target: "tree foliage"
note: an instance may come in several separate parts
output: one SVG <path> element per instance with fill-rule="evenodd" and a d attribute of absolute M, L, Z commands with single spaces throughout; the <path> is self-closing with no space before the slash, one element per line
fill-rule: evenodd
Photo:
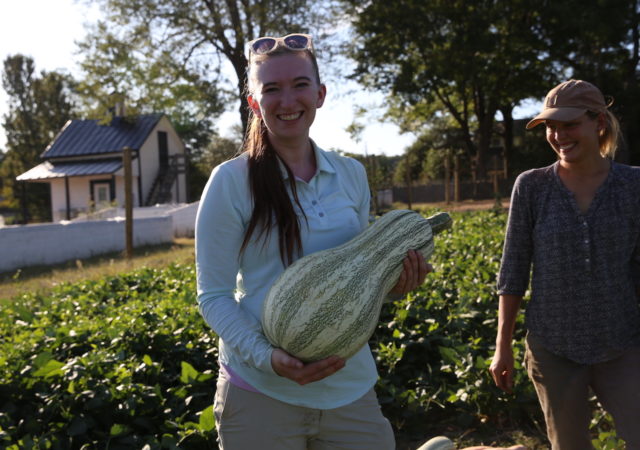
<path fill-rule="evenodd" d="M 356 36 L 350 53 L 358 64 L 354 76 L 368 87 L 388 92 L 391 98 L 389 113 L 406 129 L 418 130 L 439 115 L 449 116 L 456 124 L 465 143 L 465 151 L 477 174 L 482 178 L 486 158 L 495 132 L 494 123 L 497 111 L 503 115 L 505 147 L 508 156 L 513 157 L 513 109 L 526 99 L 541 100 L 552 86 L 570 77 L 588 79 L 619 100 L 613 110 L 621 117 L 632 162 L 640 158 L 640 133 L 634 125 L 640 118 L 638 73 L 639 51 L 639 1 L 609 0 L 587 3 L 571 0 L 567 2 L 520 0 L 485 0 L 470 2 L 459 0 L 399 0 L 392 2 L 373 0 L 364 4 L 356 0 L 342 0 L 351 13 Z"/>
<path fill-rule="evenodd" d="M 235 136 L 229 137 L 225 137 L 217 135 L 213 136 L 202 153 L 201 157 L 196 161 L 192 161 L 190 168 L 190 198 L 195 200 L 199 198 L 208 179 L 213 168 L 237 155 L 241 150 L 242 136 L 240 130 L 236 130 Z"/>
<path fill-rule="evenodd" d="M 531 42 L 535 42 L 535 23 L 538 11 L 526 2 L 502 2 L 486 0 L 476 2 L 428 0 L 400 0 L 393 2 L 374 0 L 358 11 L 353 23 L 357 34 L 363 38 L 351 51 L 358 64 L 355 76 L 370 87 L 390 92 L 402 109 L 424 121 L 431 119 L 437 112 L 450 116 L 461 131 L 467 153 L 474 162 L 479 176 L 484 174 L 484 156 L 489 150 L 495 113 L 505 106 L 513 107 L 522 99 L 539 91 L 540 83 L 550 76 L 548 67 L 531 49 Z M 349 4 L 356 9 L 360 7 L 360 2 L 348 0 Z"/>
<path fill-rule="evenodd" d="M 179 66 L 167 56 L 157 52 L 150 38 L 148 29 L 140 28 L 125 37 L 118 36 L 103 22 L 99 22 L 80 45 L 84 58 L 81 64 L 84 76 L 78 87 L 79 93 L 83 96 L 85 115 L 108 122 L 113 114 L 114 105 L 119 102 L 126 105 L 126 115 L 135 115 L 156 112 L 166 113 L 190 152 L 197 158 L 200 149 L 206 144 L 213 125 L 213 118 L 220 112 L 223 102 L 222 95 L 212 83 L 202 79 L 194 72 Z"/>
<path fill-rule="evenodd" d="M 224 104 L 239 100 L 241 121 L 244 130 L 247 124 L 248 110 L 244 93 L 247 61 L 246 56 L 247 43 L 254 38 L 264 35 L 316 30 L 331 17 L 327 10 L 308 0 L 132 0 L 86 0 L 102 5 L 107 18 L 97 26 L 80 47 L 87 58 L 84 65 L 88 78 L 96 81 L 89 86 L 96 86 L 108 79 L 111 89 L 129 96 L 138 89 L 148 89 L 149 93 L 139 98 L 167 101 L 178 94 L 190 95 L 189 90 L 200 96 L 201 110 L 197 117 L 204 119 L 220 111 Z M 228 72 L 235 74 L 235 80 L 229 79 Z"/>
<path fill-rule="evenodd" d="M 49 195 L 47 185 L 20 186 L 15 177 L 38 164 L 40 155 L 67 121 L 73 117 L 75 109 L 74 92 L 74 81 L 70 76 L 56 72 L 42 71 L 39 76 L 35 73 L 35 64 L 32 58 L 19 54 L 5 58 L 3 65 L 2 85 L 8 96 L 9 102 L 9 111 L 3 118 L 3 125 L 7 138 L 7 148 L 0 167 L 0 177 L 4 180 L 2 193 L 4 207 L 18 209 L 22 189 L 26 190 L 26 203 L 35 219 L 46 219 L 51 215 L 48 207 Z M 28 216 L 21 219 L 27 220 Z"/>
<path fill-rule="evenodd" d="M 545 2 L 545 20 L 543 24 L 544 46 L 557 65 L 560 80 L 566 73 L 575 78 L 588 80 L 597 85 L 606 96 L 611 96 L 614 100 L 612 110 L 620 118 L 623 129 L 624 137 L 620 154 L 620 160 L 634 164 L 640 164 L 640 130 L 637 125 L 640 120 L 640 0 L 602 0 L 585 4 L 576 0 L 569 0 L 561 2 Z M 570 15 L 572 20 L 564 20 L 560 15 Z"/>
<path fill-rule="evenodd" d="M 362 163 L 366 170 L 369 187 L 371 192 L 372 206 L 375 214 L 380 214 L 382 207 L 378 202 L 378 191 L 389 189 L 394 186 L 394 172 L 401 158 L 398 156 L 389 156 L 382 154 L 361 154 L 345 153 L 345 155 L 353 158 Z"/>

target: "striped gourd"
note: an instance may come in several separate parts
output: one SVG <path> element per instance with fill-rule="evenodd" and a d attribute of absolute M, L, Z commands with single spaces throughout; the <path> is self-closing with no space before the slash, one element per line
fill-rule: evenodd
<path fill-rule="evenodd" d="M 394 210 L 384 215 L 353 239 L 340 246 L 311 254 L 296 261 L 284 271 L 271 288 L 263 304 L 262 325 L 265 334 L 271 343 L 304 361 L 315 361 L 331 355 L 336 355 L 347 358 L 356 353 L 370 338 L 378 322 L 382 303 L 397 281 L 402 270 L 402 261 L 410 249 L 419 250 L 426 260 L 432 255 L 434 248 L 433 234 L 449 227 L 452 221 L 448 213 L 440 213 L 426 219 L 416 212 L 408 210 Z"/>
<path fill-rule="evenodd" d="M 416 450 L 455 450 L 455 446 L 453 442 L 448 438 L 444 436 L 439 436 L 429 440 L 421 446 Z"/>

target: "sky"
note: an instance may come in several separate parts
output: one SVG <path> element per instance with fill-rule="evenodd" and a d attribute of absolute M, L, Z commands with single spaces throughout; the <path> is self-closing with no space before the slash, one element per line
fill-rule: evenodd
<path fill-rule="evenodd" d="M 68 72 L 79 78 L 79 59 L 76 42 L 82 40 L 86 33 L 85 25 L 101 18 L 98 7 L 89 7 L 76 0 L 0 0 L 0 57 L 3 62 L 7 56 L 21 53 L 33 57 L 37 74 L 42 70 Z M 345 129 L 354 121 L 354 110 L 360 106 L 378 109 L 377 117 L 383 113 L 384 95 L 364 91 L 357 83 L 345 80 L 341 82 L 332 79 L 327 88 L 327 97 L 323 106 L 318 112 L 310 135 L 320 147 L 327 149 L 338 149 L 353 153 L 370 154 L 400 155 L 416 138 L 410 134 L 401 134 L 395 125 L 370 118 L 362 122 L 366 125 L 359 141 L 354 141 Z M 231 105 L 228 113 L 223 114 L 217 122 L 218 131 L 223 136 L 230 135 L 229 129 L 240 121 L 236 105 Z M 6 92 L 0 86 L 0 118 L 8 112 Z M 5 149 L 6 141 L 4 131 L 0 126 L 0 150 Z"/>
<path fill-rule="evenodd" d="M 100 11 L 73 0 L 0 0 L 0 57 L 3 61 L 7 56 L 21 53 L 30 56 L 34 59 L 37 74 L 42 70 L 52 71 L 56 70 L 69 72 L 79 78 L 78 54 L 76 42 L 82 40 L 86 33 L 85 24 L 95 22 L 100 16 Z M 356 83 L 346 81 L 339 86 L 328 85 L 327 98 L 324 105 L 318 112 L 310 136 L 324 149 L 338 149 L 354 153 L 398 155 L 415 139 L 413 135 L 401 135 L 394 125 L 373 120 L 368 123 L 359 142 L 355 142 L 345 130 L 354 118 L 354 109 L 359 103 L 378 104 L 382 102 L 382 96 L 363 92 Z M 225 131 L 240 121 L 237 108 L 234 104 L 218 121 L 218 130 L 222 136 L 230 134 Z M 6 92 L 0 87 L 0 116 L 4 116 L 8 110 Z M 5 149 L 6 141 L 4 130 L 0 127 L 0 149 Z"/>

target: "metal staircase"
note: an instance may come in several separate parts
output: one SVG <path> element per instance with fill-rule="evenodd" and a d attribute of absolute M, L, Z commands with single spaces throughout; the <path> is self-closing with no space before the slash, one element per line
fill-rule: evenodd
<path fill-rule="evenodd" d="M 160 169 L 146 199 L 145 206 L 152 206 L 156 204 L 170 203 L 173 198 L 173 187 L 179 175 L 186 173 L 186 164 L 185 155 L 179 154 L 169 155 L 169 162 L 167 166 Z M 176 185 L 176 190 L 179 188 Z"/>

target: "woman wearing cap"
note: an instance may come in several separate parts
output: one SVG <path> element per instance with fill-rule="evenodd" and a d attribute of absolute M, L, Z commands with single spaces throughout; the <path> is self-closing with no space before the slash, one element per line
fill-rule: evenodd
<path fill-rule="evenodd" d="M 592 416 L 589 406 L 590 388 L 613 418 L 619 436 L 626 441 L 627 449 L 640 449 L 640 315 L 638 282 L 640 278 L 640 169 L 616 163 L 612 160 L 618 137 L 618 123 L 597 87 L 583 80 L 570 80 L 553 88 L 546 96 L 543 111 L 526 125 L 528 130 L 542 123 L 546 126 L 546 139 L 559 159 L 551 166 L 521 173 L 514 185 L 501 265 L 498 278 L 499 320 L 495 354 L 490 369 L 497 386 L 510 393 L 513 383 L 514 360 L 511 344 L 517 313 L 531 277 L 531 297 L 526 310 L 525 322 L 527 329 L 525 362 L 545 416 L 548 436 L 554 449 L 592 449 L 588 428 Z"/>
<path fill-rule="evenodd" d="M 310 35 L 294 34 L 279 38 L 260 38 L 250 42 L 248 76 L 248 101 L 252 115 L 241 155 L 215 168 L 202 195 L 196 223 L 196 257 L 199 307 L 203 317 L 220 338 L 219 355 L 220 368 L 214 407 L 220 447 L 228 450 L 265 449 L 393 449 L 395 445 L 391 426 L 381 413 L 373 387 L 377 380 L 377 370 L 370 350 L 367 345 L 347 361 L 334 357 L 306 364 L 270 344 L 261 331 L 261 306 L 270 286 L 291 262 L 300 256 L 342 244 L 361 232 L 368 225 L 370 194 L 364 167 L 355 160 L 322 150 L 309 137 L 310 128 L 325 99 L 326 87 L 321 83 Z M 403 295 L 421 284 L 430 268 L 417 252 L 410 251 L 404 262 L 405 268 L 393 292 Z"/>

